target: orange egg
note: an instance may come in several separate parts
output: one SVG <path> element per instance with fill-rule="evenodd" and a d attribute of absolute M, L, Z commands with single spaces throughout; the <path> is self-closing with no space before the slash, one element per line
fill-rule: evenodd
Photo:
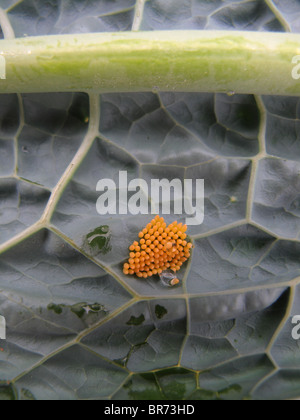
<path fill-rule="evenodd" d="M 186 233 L 188 227 L 176 221 L 167 226 L 163 218 L 157 215 L 138 235 L 141 242 L 135 241 L 129 248 L 130 252 L 129 259 L 123 266 L 123 273 L 126 275 L 136 275 L 137 277 L 145 279 L 157 274 L 161 274 L 164 270 L 171 269 L 175 272 L 179 271 L 183 265 L 190 257 L 193 244 L 188 241 Z M 172 285 L 178 284 L 179 280 L 175 278 Z"/>

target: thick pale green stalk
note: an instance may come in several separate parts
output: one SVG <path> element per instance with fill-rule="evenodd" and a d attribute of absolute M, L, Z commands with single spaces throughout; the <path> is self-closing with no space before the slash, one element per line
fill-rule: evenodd
<path fill-rule="evenodd" d="M 293 95 L 300 95 L 300 81 L 292 77 L 292 73 L 297 76 L 297 61 L 291 62 L 295 56 L 300 55 L 300 34 L 295 34 L 218 31 L 167 31 L 165 32 L 141 32 L 88 34 L 39 37 L 0 41 L 0 54 L 6 59 L 6 80 L 0 80 L 0 93 L 67 91 L 119 92 L 130 91 L 195 91 Z"/>

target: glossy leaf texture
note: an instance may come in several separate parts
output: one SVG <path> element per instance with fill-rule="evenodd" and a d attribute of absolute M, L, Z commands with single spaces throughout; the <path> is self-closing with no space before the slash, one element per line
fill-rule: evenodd
<path fill-rule="evenodd" d="M 41 400 L 71 399 L 156 400 L 290 399 L 300 397 L 300 342 L 292 338 L 292 318 L 300 313 L 300 211 L 299 98 L 225 94 L 157 92 L 92 95 L 73 93 L 0 95 L 0 314 L 7 319 L 7 340 L 0 340 L 0 399 Z M 13 34 L 17 37 L 54 34 L 141 30 L 212 29 L 266 31 L 299 31 L 300 4 L 294 1 L 148 0 L 51 0 L 1 0 L 1 38 Z M 156 276 L 146 280 L 123 275 L 122 265 L 128 257 L 128 248 L 152 215 L 99 215 L 96 210 L 98 180 L 110 177 L 118 185 L 120 171 L 127 171 L 129 179 L 205 179 L 205 216 L 203 225 L 189 227 L 188 233 L 194 245 L 192 257 L 179 273 L 180 287 L 166 288 Z M 185 215 L 170 214 L 165 221 L 185 221 Z"/>

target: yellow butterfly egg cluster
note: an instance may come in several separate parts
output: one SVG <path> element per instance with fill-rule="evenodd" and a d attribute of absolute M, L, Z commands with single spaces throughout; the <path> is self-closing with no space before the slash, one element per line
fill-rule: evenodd
<path fill-rule="evenodd" d="M 139 233 L 140 242 L 135 241 L 130 247 L 130 258 L 124 265 L 123 271 L 125 275 L 136 275 L 141 278 L 147 278 L 157 274 L 161 274 L 165 270 L 171 269 L 175 272 L 179 271 L 181 267 L 190 257 L 191 248 L 194 246 L 187 241 L 187 226 L 180 223 L 174 222 L 168 226 L 162 217 L 156 216 L 148 226 Z"/>

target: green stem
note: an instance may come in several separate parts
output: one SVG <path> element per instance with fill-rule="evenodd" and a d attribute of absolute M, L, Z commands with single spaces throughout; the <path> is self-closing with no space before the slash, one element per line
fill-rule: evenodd
<path fill-rule="evenodd" d="M 164 91 L 205 92 L 225 92 L 282 95 L 300 95 L 300 80 L 295 80 L 292 76 L 292 70 L 298 65 L 292 62 L 293 57 L 300 55 L 300 34 L 267 33 L 219 31 L 174 31 L 157 32 L 132 32 L 49 36 L 0 41 L 0 53 L 6 60 L 6 80 L 0 80 L 0 93 L 50 92 L 67 91 L 105 92 Z"/>

